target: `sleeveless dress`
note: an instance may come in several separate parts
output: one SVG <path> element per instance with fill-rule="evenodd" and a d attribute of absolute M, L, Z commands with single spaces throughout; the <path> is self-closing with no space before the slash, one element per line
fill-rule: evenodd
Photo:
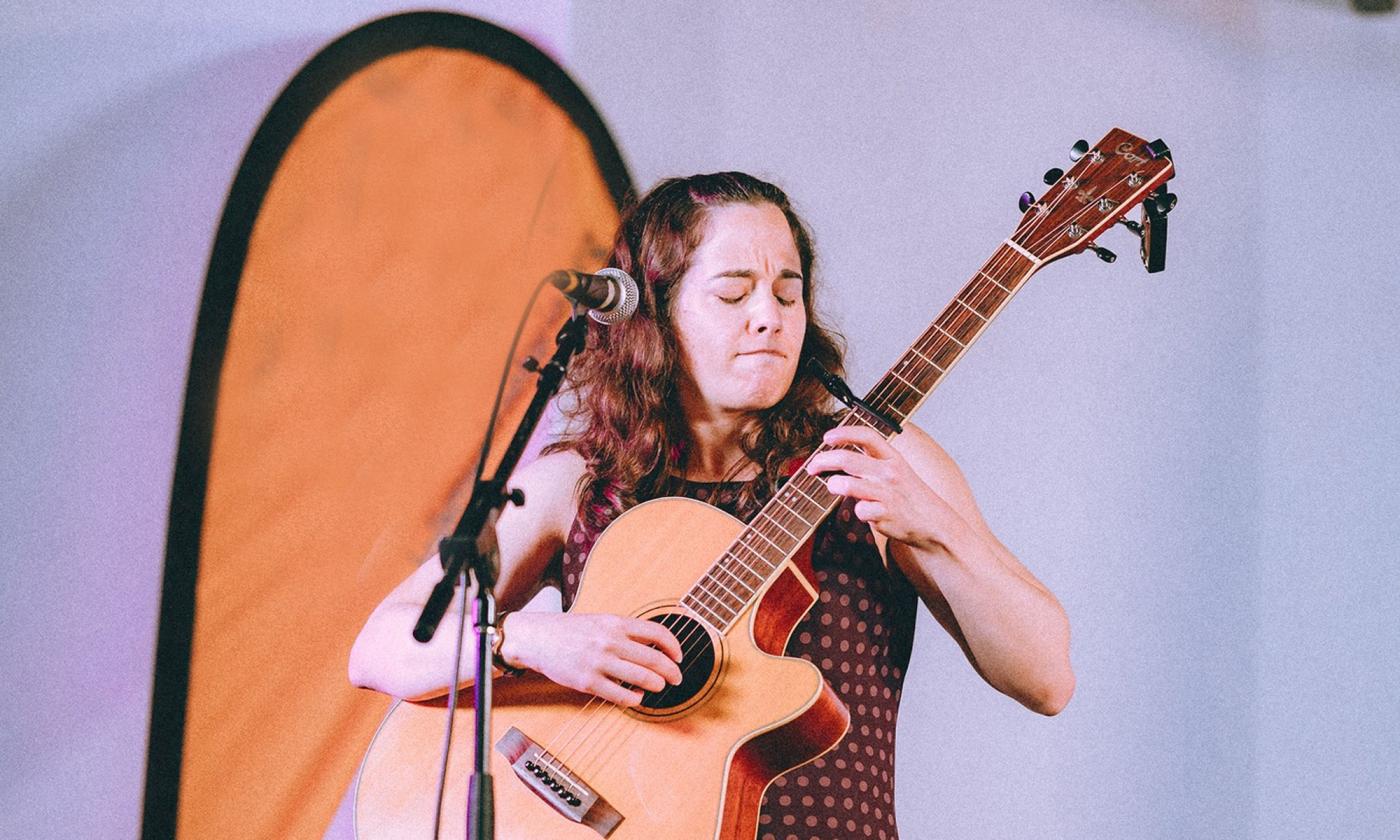
<path fill-rule="evenodd" d="M 856 518 L 848 498 L 816 529 L 812 558 L 819 599 L 795 628 L 785 653 L 814 662 L 851 713 L 851 729 L 831 752 L 776 779 L 763 800 L 759 820 L 759 840 L 851 840 L 864 837 L 898 840 L 893 795 L 894 759 L 897 713 L 917 615 L 917 595 L 901 573 L 887 569 L 875 545 L 869 526 Z M 594 517 L 576 516 L 555 573 L 560 581 L 565 610 L 572 604 L 588 556 L 601 530 L 587 524 L 589 520 L 609 522 L 619 513 L 606 501 L 592 500 Z M 676 494 L 710 503 L 747 523 L 767 500 L 754 484 L 757 500 L 744 504 L 743 482 L 709 483 L 684 481 Z"/>

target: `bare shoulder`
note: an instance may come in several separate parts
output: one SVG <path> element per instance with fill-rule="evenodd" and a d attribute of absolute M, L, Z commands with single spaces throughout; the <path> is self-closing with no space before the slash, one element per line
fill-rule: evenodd
<path fill-rule="evenodd" d="M 512 477 L 512 483 L 522 485 L 528 483 L 542 486 L 570 481 L 576 483 L 586 470 L 586 464 L 582 456 L 574 449 L 565 449 L 542 455 L 529 463 L 516 469 Z"/>

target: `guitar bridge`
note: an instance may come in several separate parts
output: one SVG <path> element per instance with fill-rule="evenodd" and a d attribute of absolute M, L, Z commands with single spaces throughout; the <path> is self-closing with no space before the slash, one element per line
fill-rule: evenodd
<path fill-rule="evenodd" d="M 496 745 L 496 749 L 511 762 L 511 768 L 520 781 L 564 817 L 572 821 L 592 828 L 604 837 L 608 837 L 624 817 L 558 759 L 515 727 L 510 727 Z"/>

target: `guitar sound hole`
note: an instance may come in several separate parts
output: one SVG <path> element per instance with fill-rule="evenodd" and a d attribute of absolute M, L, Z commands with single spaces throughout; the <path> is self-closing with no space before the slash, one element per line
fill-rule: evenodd
<path fill-rule="evenodd" d="M 697 620 L 682 614 L 668 613 L 651 617 L 650 621 L 655 621 L 670 629 L 680 643 L 683 656 L 680 666 L 682 681 L 680 685 L 670 685 L 658 692 L 645 692 L 638 711 L 661 712 L 683 706 L 688 703 L 709 684 L 716 665 L 716 651 L 710 635 Z"/>

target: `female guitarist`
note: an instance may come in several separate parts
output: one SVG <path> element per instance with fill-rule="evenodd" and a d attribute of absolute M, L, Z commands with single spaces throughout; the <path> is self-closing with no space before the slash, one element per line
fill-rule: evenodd
<path fill-rule="evenodd" d="M 866 426 L 835 426 L 829 394 L 803 363 L 812 357 L 829 370 L 841 370 L 841 344 L 816 318 L 811 235 L 779 188 L 750 176 L 731 172 L 662 181 L 624 216 L 609 263 L 635 276 L 642 296 L 637 316 L 616 326 L 592 325 L 588 348 L 569 371 L 575 412 L 569 433 L 512 478 L 528 503 L 506 509 L 499 521 L 501 633 L 497 664 L 538 672 L 554 682 L 626 707 L 680 679 L 681 646 L 668 629 L 653 621 L 599 613 L 513 612 L 547 582 L 557 582 L 569 607 L 595 539 L 614 517 L 641 501 L 660 496 L 693 496 L 746 521 L 769 498 L 793 463 L 823 442 L 840 447 L 819 452 L 805 467 L 844 500 L 813 537 L 812 568 L 819 599 L 792 632 L 785 653 L 814 662 L 850 713 L 850 729 L 835 749 L 775 780 L 763 800 L 758 827 L 760 838 L 897 838 L 893 791 L 896 716 L 920 599 L 989 684 L 1035 711 L 1052 716 L 1065 706 L 1073 690 L 1067 618 L 1058 601 L 989 530 L 958 467 L 931 437 L 911 424 L 890 441 Z M 407 699 L 441 695 L 454 650 L 449 632 L 422 646 L 411 639 L 410 630 L 441 570 L 432 558 L 392 591 L 369 617 L 351 652 L 351 682 Z M 463 661 L 460 680 L 468 682 L 475 664 Z"/>

